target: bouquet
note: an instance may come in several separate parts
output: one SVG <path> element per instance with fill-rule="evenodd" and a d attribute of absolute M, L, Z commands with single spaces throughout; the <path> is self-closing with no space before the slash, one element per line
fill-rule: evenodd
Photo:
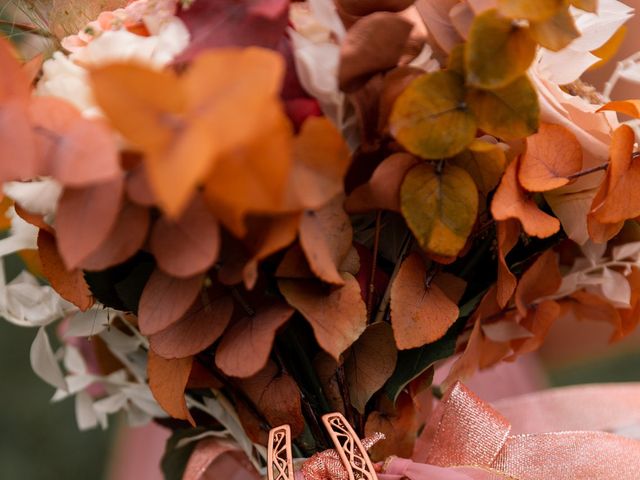
<path fill-rule="evenodd" d="M 583 74 L 613 58 L 634 10 L 619 0 L 134 0 L 15 1 L 26 22 L 6 22 L 6 31 L 38 38 L 42 54 L 22 59 L 19 43 L 0 38 L 0 180 L 3 190 L 1 255 L 24 266 L 14 279 L 1 278 L 0 315 L 13 324 L 38 329 L 30 353 L 34 372 L 56 389 L 54 400 L 74 397 L 79 428 L 106 427 L 109 415 L 123 410 L 132 426 L 155 420 L 174 432 L 163 464 L 167 478 L 199 478 L 223 456 L 230 458 L 212 478 L 223 478 L 226 464 L 252 478 L 293 479 L 293 459 L 307 460 L 301 478 L 375 478 L 375 471 L 390 478 L 396 456 L 422 462 L 435 478 L 472 466 L 502 478 L 587 478 L 520 472 L 518 460 L 498 460 L 510 444 L 499 416 L 459 384 L 477 371 L 539 349 L 553 323 L 565 317 L 610 323 L 612 342 L 630 334 L 640 321 L 640 156 L 635 150 L 640 100 L 610 97 L 619 79 L 640 83 L 638 55 L 620 62 L 602 92 L 583 81 Z M 615 462 L 639 453 L 637 442 L 616 440 L 611 477 L 592 469 L 590 478 L 631 478 Z M 486 442 L 501 437 L 498 458 L 460 457 L 470 443 Z M 466 438 L 480 416 L 494 428 L 491 435 Z M 326 451 L 346 437 L 357 460 Z M 451 357 L 452 368 L 435 384 L 434 369 Z M 285 468 L 274 476 L 274 463 L 283 451 Z M 579 438 L 584 452 L 593 452 L 588 439 Z M 443 425 L 459 436 L 441 437 Z M 565 456 L 566 462 L 583 465 L 578 457 Z M 50 343 L 54 323 L 57 347 Z"/>

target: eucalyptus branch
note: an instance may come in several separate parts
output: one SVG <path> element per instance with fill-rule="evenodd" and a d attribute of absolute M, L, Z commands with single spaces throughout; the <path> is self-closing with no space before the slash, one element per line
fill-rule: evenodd
<path fill-rule="evenodd" d="M 372 316 L 373 304 L 375 288 L 375 279 L 378 256 L 379 244 L 381 228 L 381 223 L 382 211 L 379 209 L 376 216 L 375 231 L 373 249 L 373 255 L 370 279 L 368 287 L 367 298 L 367 312 L 369 316 Z"/>
<path fill-rule="evenodd" d="M 609 161 L 604 163 L 578 172 L 577 172 L 566 177 L 567 179 L 571 180 L 596 172 L 604 170 L 606 170 L 609 165 Z"/>

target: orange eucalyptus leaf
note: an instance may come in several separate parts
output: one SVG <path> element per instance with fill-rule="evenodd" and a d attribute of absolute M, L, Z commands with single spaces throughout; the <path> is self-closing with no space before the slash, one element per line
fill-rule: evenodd
<path fill-rule="evenodd" d="M 500 306 L 504 308 L 512 296 L 516 288 L 517 282 L 515 275 L 511 272 L 505 260 L 506 256 L 517 243 L 519 238 L 520 230 L 518 222 L 510 218 L 509 220 L 497 222 L 498 261 L 497 286 L 497 301 Z"/>
<path fill-rule="evenodd" d="M 225 289 L 220 287 L 208 289 L 199 295 L 182 317 L 167 328 L 149 337 L 150 348 L 159 355 L 165 358 L 182 358 L 197 354 L 211 345 L 220 337 L 230 321 L 234 308 L 233 299 Z"/>
<path fill-rule="evenodd" d="M 627 115 L 634 118 L 640 118 L 640 99 L 628 99 L 630 100 L 614 101 L 610 102 L 601 107 L 597 112 L 606 111 L 613 111 Z"/>
<path fill-rule="evenodd" d="M 530 338 L 518 339 L 511 340 L 511 346 L 514 352 L 514 356 L 525 354 L 539 349 L 552 325 L 561 313 L 561 307 L 557 302 L 550 300 L 546 300 L 530 308 L 525 318 L 521 320 L 520 325 L 524 327 L 534 335 Z"/>
<path fill-rule="evenodd" d="M 170 275 L 182 278 L 189 277 L 203 272 L 209 269 L 218 258 L 220 247 L 220 234 L 218 222 L 200 196 L 195 196 L 179 217 L 174 220 L 165 216 L 160 218 L 155 224 L 152 230 L 149 243 L 150 250 L 156 259 L 158 267 Z"/>
<path fill-rule="evenodd" d="M 123 199 L 124 182 L 121 176 L 109 182 L 102 183 L 81 188 L 69 188 L 65 189 L 59 201 L 55 222 L 59 251 L 68 269 L 72 269 L 78 266 L 99 248 L 108 236 L 118 219 Z"/>
<path fill-rule="evenodd" d="M 149 387 L 155 399 L 164 411 L 174 418 L 188 421 L 191 425 L 195 427 L 195 422 L 190 413 L 186 404 L 185 391 L 189 378 L 193 362 L 193 357 L 189 357 L 177 359 L 166 359 L 154 353 L 153 350 L 149 350 L 148 355 L 147 371 Z"/>
<path fill-rule="evenodd" d="M 294 161 L 287 193 L 287 205 L 289 209 L 316 209 L 322 206 L 337 195 L 343 193 L 344 178 L 350 163 L 350 157 L 349 150 L 343 137 L 333 124 L 326 117 L 309 117 L 302 126 L 299 134 L 294 138 L 293 149 Z"/>
<path fill-rule="evenodd" d="M 530 191 L 546 191 L 556 189 L 569 183 L 571 175 L 577 173 L 582 169 L 583 159 L 582 147 L 573 133 L 563 126 L 550 124 L 541 124 L 539 132 L 526 138 L 526 150 L 521 158 L 518 175 L 518 179 L 522 187 Z"/>
<path fill-rule="evenodd" d="M 204 275 L 198 275 L 188 278 L 177 278 L 169 276 L 157 268 L 151 275 L 144 288 L 140 300 L 138 314 L 140 331 L 145 335 L 152 335 L 166 329 L 176 322 L 186 313 L 202 290 Z"/>
<path fill-rule="evenodd" d="M 429 281 L 427 268 L 419 254 L 413 253 L 404 260 L 391 287 L 391 321 L 396 344 L 400 350 L 415 348 L 431 343 L 442 337 L 458 317 L 459 311 L 458 306 L 442 291 L 433 278 Z"/>
<path fill-rule="evenodd" d="M 55 230 L 45 220 L 43 215 L 35 214 L 30 212 L 26 210 L 18 204 L 15 204 L 14 206 L 16 214 L 25 221 L 30 224 L 48 232 L 55 235 Z"/>
<path fill-rule="evenodd" d="M 513 218 L 519 220 L 525 232 L 529 235 L 544 238 L 550 236 L 559 231 L 560 223 L 558 219 L 547 214 L 540 210 L 533 200 L 529 198 L 518 182 L 517 177 L 519 158 L 510 163 L 494 195 L 491 205 L 491 212 L 494 218 L 499 221 Z"/>
<path fill-rule="evenodd" d="M 613 133 L 610 149 L 610 162 L 607 173 L 600 190 L 594 199 L 590 213 L 597 222 L 605 224 L 614 224 L 640 216 L 640 191 L 637 187 L 640 181 L 640 158 L 634 158 L 633 154 L 635 135 L 632 129 L 626 125 L 622 125 Z"/>
<path fill-rule="evenodd" d="M 337 0 L 337 4 L 339 8 L 350 15 L 360 17 L 379 11 L 399 12 L 408 8 L 413 4 L 415 0 Z"/>
<path fill-rule="evenodd" d="M 289 304 L 300 312 L 311 325 L 319 345 L 337 360 L 345 350 L 353 344 L 366 328 L 367 320 L 366 306 L 362 298 L 359 283 L 351 274 L 342 273 L 345 285 L 338 287 L 330 287 L 315 281 L 281 279 L 278 283 L 281 292 Z"/>
<path fill-rule="evenodd" d="M 553 250 L 548 250 L 541 254 L 536 260 L 525 272 L 521 277 L 515 292 L 515 302 L 520 315 L 525 316 L 532 303 L 537 300 L 553 294 L 558 290 L 562 281 L 562 276 L 559 269 L 558 260 L 557 256 Z"/>
<path fill-rule="evenodd" d="M 75 305 L 82 311 L 88 310 L 94 303 L 93 295 L 84 277 L 82 270 L 78 269 L 68 270 L 65 265 L 59 253 L 56 239 L 54 235 L 45 230 L 40 230 L 38 236 L 38 251 L 44 275 L 52 286 L 62 297 Z"/>
<path fill-rule="evenodd" d="M 358 187 L 350 194 L 345 203 L 345 209 L 351 213 L 360 213 L 380 209 L 400 212 L 400 191 L 402 183 L 407 172 L 418 163 L 418 158 L 406 153 L 396 153 L 386 158 L 374 171 L 368 182 Z"/>
<path fill-rule="evenodd" d="M 310 268 L 317 277 L 326 282 L 335 285 L 344 285 L 344 281 L 338 269 L 340 265 L 347 255 L 352 246 L 353 232 L 350 219 L 344 210 L 343 206 L 344 196 L 338 196 L 319 210 L 313 211 L 307 210 L 302 215 L 300 225 L 300 244 L 309 263 Z"/>
<path fill-rule="evenodd" d="M 618 334 L 622 328 L 622 320 L 620 312 L 606 299 L 600 295 L 595 294 L 584 290 L 579 290 L 559 302 L 560 305 L 563 310 L 563 315 L 570 314 L 576 319 L 580 321 L 597 321 L 611 324 L 615 328 L 614 336 Z M 633 297 L 634 293 L 632 288 L 632 299 L 631 304 L 633 309 Z"/>
<path fill-rule="evenodd" d="M 289 154 L 286 148 L 290 127 L 286 121 L 277 97 L 283 73 L 283 61 L 279 55 L 269 50 L 252 47 L 244 49 L 218 49 L 198 56 L 181 78 L 168 71 L 159 72 L 135 65 L 111 65 L 91 71 L 91 81 L 96 100 L 111 121 L 130 141 L 144 152 L 149 179 L 160 204 L 169 216 L 177 217 L 187 205 L 197 186 L 203 181 L 222 163 L 241 164 L 256 162 L 264 167 L 254 175 L 268 174 L 275 186 L 281 188 L 283 181 L 276 167 L 284 163 L 284 178 L 288 173 L 286 165 Z M 269 136 L 283 137 L 275 132 L 284 129 L 284 144 L 278 141 L 265 157 L 269 158 L 273 172 L 266 169 L 253 144 L 265 142 Z M 223 170 L 220 182 L 232 182 L 228 189 L 238 187 L 241 182 Z M 238 197 L 246 192 L 236 191 Z"/>
<path fill-rule="evenodd" d="M 8 210 L 14 205 L 12 199 L 6 196 L 2 196 L 0 203 L 0 230 L 8 230 L 11 226 L 11 221 L 7 214 Z"/>
<path fill-rule="evenodd" d="M 254 375 L 266 366 L 273 344 L 277 330 L 285 324 L 293 314 L 294 310 L 285 304 L 279 302 L 259 308 L 253 316 L 246 316 L 234 322 L 225 333 L 216 351 L 215 363 L 217 367 L 229 376 L 245 378 Z"/>

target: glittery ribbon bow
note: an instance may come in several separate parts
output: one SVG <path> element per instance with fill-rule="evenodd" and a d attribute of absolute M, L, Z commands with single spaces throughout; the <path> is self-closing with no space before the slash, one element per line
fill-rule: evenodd
<path fill-rule="evenodd" d="M 630 426 L 640 424 L 640 384 L 616 384 L 569 387 L 510 398 L 491 405 L 478 398 L 462 384 L 456 383 L 446 394 L 434 412 L 417 443 L 413 460 L 394 458 L 377 467 L 379 480 L 494 480 L 498 479 L 533 480 L 640 480 L 640 441 L 614 434 Z M 295 476 L 295 480 L 318 480 L 375 479 L 375 473 L 371 476 L 362 476 L 357 472 L 350 478 L 344 466 L 347 462 L 333 449 L 309 458 Z M 253 480 L 259 477 L 255 474 L 235 472 L 233 476 L 204 476 L 201 461 L 198 475 L 189 476 L 189 465 L 184 478 L 190 480 L 226 478 L 236 480 Z M 362 445 L 364 451 L 370 447 L 370 440 L 363 440 Z M 292 468 L 284 479 L 291 480 Z"/>

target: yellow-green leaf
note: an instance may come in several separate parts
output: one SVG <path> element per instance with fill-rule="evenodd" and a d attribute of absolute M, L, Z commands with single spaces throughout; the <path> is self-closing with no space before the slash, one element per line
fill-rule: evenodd
<path fill-rule="evenodd" d="M 469 146 L 467 150 L 458 155 L 452 159 L 452 164 L 462 168 L 468 172 L 475 181 L 479 191 L 485 196 L 497 186 L 504 172 L 506 163 L 506 156 L 504 150 L 498 145 L 480 140 L 474 140 Z"/>
<path fill-rule="evenodd" d="M 421 76 L 413 81 L 396 100 L 390 118 L 390 132 L 409 151 L 418 156 L 429 159 L 438 159 L 452 156 L 462 151 L 475 137 L 476 123 L 473 115 L 466 106 L 464 79 L 454 71 L 438 71 Z"/>
<path fill-rule="evenodd" d="M 534 58 L 536 50 L 536 43 L 529 34 L 526 28 L 516 25 L 513 20 L 502 16 L 493 8 L 485 12 L 475 18 L 470 31 L 465 50 L 465 60 L 467 83 L 480 88 L 493 89 L 505 86 L 526 72 Z"/>
<path fill-rule="evenodd" d="M 582 10 L 593 13 L 597 11 L 598 4 L 598 0 L 570 0 L 570 4 L 575 7 Z"/>
<path fill-rule="evenodd" d="M 550 50 L 555 51 L 563 49 L 581 35 L 577 28 L 573 17 L 568 9 L 562 9 L 550 18 L 539 22 L 531 22 L 530 29 L 531 36 L 542 46 Z"/>
<path fill-rule="evenodd" d="M 497 4 L 499 13 L 505 16 L 514 19 L 526 19 L 532 21 L 543 21 L 555 15 L 560 9 L 564 7 L 564 0 L 498 0 Z"/>
<path fill-rule="evenodd" d="M 401 209 L 406 222 L 423 249 L 429 252 L 444 256 L 454 257 L 462 250 L 475 222 L 478 209 L 478 192 L 474 181 L 464 169 L 446 163 L 440 173 L 431 163 L 422 163 L 411 169 L 406 176 L 401 187 Z"/>
<path fill-rule="evenodd" d="M 539 107 L 537 93 L 527 76 L 522 76 L 507 86 L 496 90 L 470 90 L 467 97 L 467 102 L 476 116 L 478 127 L 487 133 L 505 140 L 514 140 L 526 137 L 536 132 L 539 124 Z"/>

